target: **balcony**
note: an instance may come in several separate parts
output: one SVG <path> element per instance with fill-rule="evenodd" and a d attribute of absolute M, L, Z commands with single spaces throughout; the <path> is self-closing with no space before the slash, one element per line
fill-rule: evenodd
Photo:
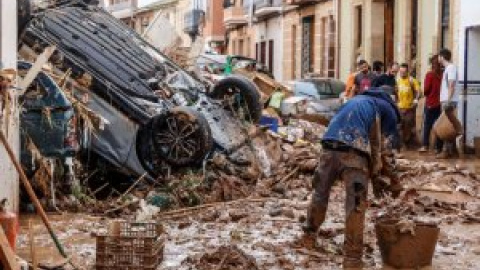
<path fill-rule="evenodd" d="M 284 0 L 284 3 L 287 5 L 294 5 L 299 6 L 313 4 L 322 2 L 326 2 L 328 0 Z"/>
<path fill-rule="evenodd" d="M 226 28 L 232 28 L 237 26 L 246 25 L 248 22 L 247 18 L 244 12 L 244 7 L 232 6 L 224 9 L 224 24 Z"/>
<path fill-rule="evenodd" d="M 129 0 L 113 4 L 106 7 L 106 10 L 110 13 L 115 17 L 119 19 L 121 19 L 129 17 L 134 15 L 134 11 L 136 7 L 134 2 L 130 0 Z"/>
<path fill-rule="evenodd" d="M 252 15 L 258 19 L 268 17 L 281 12 L 283 4 L 283 0 L 254 0 L 254 14 Z"/>

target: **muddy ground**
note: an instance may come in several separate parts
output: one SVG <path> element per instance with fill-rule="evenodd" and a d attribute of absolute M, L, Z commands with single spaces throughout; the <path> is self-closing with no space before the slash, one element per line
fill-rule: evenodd
<path fill-rule="evenodd" d="M 300 174 L 285 182 L 285 190 L 265 192 L 265 183 L 259 181 L 250 195 L 235 202 L 219 203 L 201 209 L 161 213 L 153 218 L 163 223 L 167 232 L 163 263 L 158 269 L 341 269 L 344 213 L 343 209 L 344 195 L 343 183 L 339 182 L 333 189 L 327 219 L 315 243 L 304 238 L 300 228 L 300 220 L 304 219 L 311 192 L 309 186 L 311 177 Z M 366 269 L 383 269 L 381 258 L 376 242 L 373 221 L 381 214 L 404 215 L 416 219 L 438 222 L 441 230 L 434 257 L 432 269 L 480 269 L 480 169 L 479 160 L 469 159 L 446 162 L 437 162 L 430 156 L 420 156 L 416 154 L 407 154 L 408 158 L 401 156 L 398 162 L 406 192 L 397 200 L 388 199 L 379 201 L 370 196 L 370 206 L 368 211 L 365 248 Z M 50 216 L 61 240 L 76 263 L 87 269 L 93 269 L 95 261 L 95 234 L 105 232 L 111 218 L 76 213 Z M 37 217 L 23 215 L 17 254 L 23 258 L 30 259 L 30 248 L 27 235 L 29 220 L 33 222 L 37 260 L 45 264 L 62 261 L 47 233 Z"/>

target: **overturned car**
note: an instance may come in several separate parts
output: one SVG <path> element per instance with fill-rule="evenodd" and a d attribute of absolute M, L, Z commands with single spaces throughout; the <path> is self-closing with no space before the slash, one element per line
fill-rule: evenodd
<path fill-rule="evenodd" d="M 103 117 L 106 125 L 91 136 L 85 136 L 82 145 L 88 145 L 90 149 L 122 172 L 134 175 L 141 175 L 147 172 L 154 177 L 161 174 L 166 165 L 183 166 L 202 163 L 215 151 L 221 151 L 233 160 L 237 159 L 246 160 L 242 152 L 247 150 L 248 135 L 244 126 L 245 122 L 256 122 L 262 112 L 256 85 L 242 77 L 232 76 L 219 81 L 214 87 L 208 88 L 155 49 L 131 29 L 99 7 L 78 3 L 44 10 L 36 14 L 28 20 L 20 36 L 20 46 L 39 54 L 48 46 L 56 46 L 56 52 L 50 59 L 58 73 L 70 75 L 74 83 L 70 84 L 72 95 L 90 109 Z"/>

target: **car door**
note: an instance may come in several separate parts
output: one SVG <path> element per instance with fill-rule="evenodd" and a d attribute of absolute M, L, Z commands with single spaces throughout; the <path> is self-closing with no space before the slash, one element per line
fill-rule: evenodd
<path fill-rule="evenodd" d="M 308 112 L 322 115 L 329 119 L 335 114 L 339 106 L 339 99 L 337 94 L 333 90 L 329 82 L 330 81 L 316 81 L 315 86 L 317 93 L 317 98 L 313 100 L 308 104 L 307 109 Z"/>

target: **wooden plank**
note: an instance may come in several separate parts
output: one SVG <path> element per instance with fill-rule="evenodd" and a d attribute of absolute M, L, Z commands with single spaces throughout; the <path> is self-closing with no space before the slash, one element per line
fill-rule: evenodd
<path fill-rule="evenodd" d="M 0 260 L 5 270 L 18 270 L 21 268 L 16 260 L 16 256 L 10 246 L 4 231 L 2 227 L 0 225 Z"/>
<path fill-rule="evenodd" d="M 51 56 L 55 51 L 56 50 L 56 46 L 50 46 L 46 48 L 45 48 L 44 52 L 38 56 L 35 62 L 24 78 L 19 82 L 19 86 L 22 90 L 20 91 L 22 91 L 20 95 L 22 95 L 34 80 L 41 71 L 43 67 L 48 61 Z"/>

